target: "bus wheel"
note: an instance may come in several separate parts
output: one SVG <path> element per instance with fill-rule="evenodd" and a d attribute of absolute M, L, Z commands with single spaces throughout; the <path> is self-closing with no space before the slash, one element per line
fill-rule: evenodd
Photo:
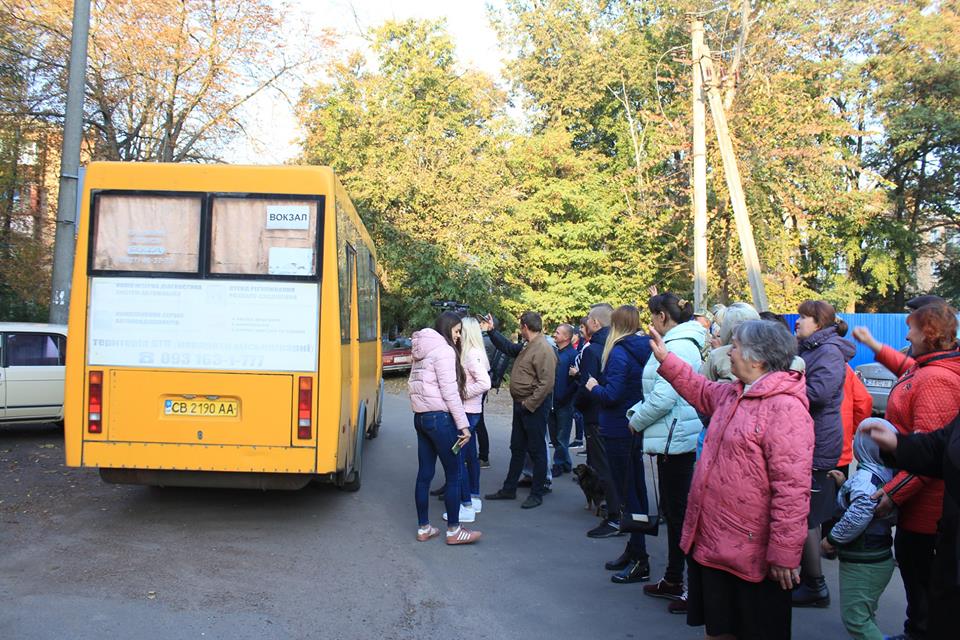
<path fill-rule="evenodd" d="M 348 479 L 341 484 L 340 487 L 343 491 L 352 492 L 358 491 L 361 487 L 361 475 L 359 470 L 354 470 L 348 475 Z"/>
<path fill-rule="evenodd" d="M 355 442 L 354 458 L 352 468 L 349 472 L 344 471 L 339 484 L 340 488 L 345 491 L 354 492 L 360 489 L 361 485 L 361 475 L 363 446 L 367 413 L 366 407 L 364 404 L 360 409 L 357 421 L 357 434 Z"/>
<path fill-rule="evenodd" d="M 369 427 L 366 435 L 367 439 L 375 439 L 379 434 L 382 418 L 384 395 L 384 384 L 382 378 L 379 386 L 377 407 L 375 413 L 374 420 Z"/>

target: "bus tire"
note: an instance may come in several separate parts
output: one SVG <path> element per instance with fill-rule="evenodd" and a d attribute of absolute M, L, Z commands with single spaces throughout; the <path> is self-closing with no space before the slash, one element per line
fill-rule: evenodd
<path fill-rule="evenodd" d="M 341 490 L 348 492 L 357 492 L 361 487 L 361 476 L 360 471 L 356 470 L 350 472 L 348 479 L 340 486 Z"/>
<path fill-rule="evenodd" d="M 363 444 L 365 437 L 365 428 L 367 412 L 366 405 L 362 405 L 360 411 L 357 422 L 357 436 L 352 467 L 349 471 L 345 471 L 342 476 L 343 479 L 339 485 L 342 490 L 349 492 L 354 492 L 359 490 L 361 486 L 361 479 Z"/>
<path fill-rule="evenodd" d="M 371 440 L 376 438 L 378 436 L 382 421 L 383 404 L 384 394 L 384 384 L 383 379 L 381 379 L 378 392 L 377 407 L 375 413 L 373 422 L 370 425 L 367 431 L 366 437 Z"/>

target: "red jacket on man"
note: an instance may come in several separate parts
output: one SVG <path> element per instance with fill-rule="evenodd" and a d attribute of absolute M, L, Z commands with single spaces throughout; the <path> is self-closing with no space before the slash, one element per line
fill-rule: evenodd
<path fill-rule="evenodd" d="M 903 434 L 930 432 L 942 428 L 952 422 L 960 410 L 960 350 L 930 352 L 914 359 L 884 344 L 875 360 L 890 370 L 900 378 L 891 391 L 887 404 L 886 417 Z M 900 510 L 897 526 L 914 533 L 935 534 L 942 510 L 944 484 L 942 480 L 921 476 L 915 476 L 891 497 Z M 902 470 L 883 488 L 888 493 L 910 475 Z"/>

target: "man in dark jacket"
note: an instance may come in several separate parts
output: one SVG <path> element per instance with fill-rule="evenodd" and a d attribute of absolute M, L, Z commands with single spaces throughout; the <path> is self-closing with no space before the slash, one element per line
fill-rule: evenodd
<path fill-rule="evenodd" d="M 486 353 L 490 367 L 489 373 L 491 380 L 491 389 L 499 389 L 510 361 L 508 356 L 495 348 L 488 334 L 485 330 L 482 335 Z M 479 421 L 476 428 L 478 449 L 479 468 L 489 468 L 489 435 L 486 427 L 484 413 L 481 413 Z M 484 393 L 482 401 L 485 406 L 488 393 Z"/>
<path fill-rule="evenodd" d="M 524 463 L 525 456 L 529 455 L 533 464 L 533 478 L 530 495 L 521 506 L 527 509 L 540 506 L 546 490 L 547 456 L 546 445 L 547 418 L 550 407 L 549 399 L 555 384 L 557 360 L 553 349 L 542 332 L 542 319 L 538 313 L 527 311 L 520 318 L 520 334 L 527 341 L 523 346 L 512 343 L 485 322 L 481 326 L 488 334 L 494 346 L 499 350 L 515 358 L 510 381 L 510 392 L 514 402 L 510 449 L 511 455 L 509 469 L 502 488 L 498 492 L 484 496 L 489 500 L 515 499 L 517 487 Z"/>
<path fill-rule="evenodd" d="M 573 385 L 577 383 L 576 377 L 579 366 L 581 355 L 589 340 L 589 332 L 586 327 L 587 318 L 585 315 L 581 321 L 575 346 L 577 353 L 571 373 Z M 573 418 L 575 429 L 574 440 L 570 442 L 569 451 L 576 447 L 584 447 L 584 419 L 582 413 L 573 402 L 574 410 Z M 586 455 L 585 449 L 583 452 L 578 452 L 578 455 Z"/>
<path fill-rule="evenodd" d="M 620 502 L 619 493 L 613 480 L 604 446 L 599 431 L 599 404 L 584 386 L 590 378 L 599 379 L 601 375 L 601 360 L 610 325 L 613 307 L 605 302 L 593 305 L 587 317 L 586 327 L 590 335 L 590 341 L 581 354 L 574 403 L 584 416 L 587 453 L 587 464 L 596 471 L 603 486 L 609 515 L 596 527 L 587 532 L 588 537 L 601 538 L 619 535 L 619 529 L 609 517 L 616 518 Z"/>
<path fill-rule="evenodd" d="M 925 433 L 895 434 L 878 419 L 869 419 L 860 427 L 879 443 L 888 464 L 913 474 L 945 479 L 942 515 L 938 529 L 929 604 L 929 619 L 926 637 L 930 640 L 955 639 L 957 630 L 955 617 L 960 605 L 960 414 L 952 422 L 941 429 Z"/>
<path fill-rule="evenodd" d="M 554 448 L 552 474 L 554 478 L 572 470 L 572 463 L 568 449 L 573 420 L 573 397 L 577 389 L 574 379 L 570 375 L 570 369 L 578 355 L 571 343 L 575 330 L 570 324 L 560 324 L 553 335 L 557 350 L 557 360 L 556 377 L 553 395 L 553 406 L 549 416 L 548 426 L 550 438 Z"/>
<path fill-rule="evenodd" d="M 512 357 L 501 351 L 495 347 L 489 335 L 488 331 L 482 331 L 485 351 L 490 365 L 491 389 L 499 389 L 511 361 Z M 492 323 L 492 316 L 488 316 L 488 317 Z M 484 324 L 488 321 L 484 319 Z"/>

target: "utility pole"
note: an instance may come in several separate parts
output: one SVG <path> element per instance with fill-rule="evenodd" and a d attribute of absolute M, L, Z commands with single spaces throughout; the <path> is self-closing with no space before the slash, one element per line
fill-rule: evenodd
<path fill-rule="evenodd" d="M 707 217 L 706 150 L 705 105 L 703 93 L 703 77 L 700 66 L 704 40 L 704 23 L 700 20 L 693 20 L 692 31 L 693 145 L 693 168 L 692 181 L 694 224 L 694 309 L 699 312 L 705 311 L 707 291 Z"/>
<path fill-rule="evenodd" d="M 725 175 L 732 205 L 741 248 L 746 267 L 754 305 L 760 311 L 767 310 L 768 305 L 752 229 L 746 205 L 744 193 L 735 154 L 729 133 L 720 86 L 719 78 L 715 75 L 708 45 L 702 43 L 699 55 L 699 63 L 707 93 L 723 162 Z"/>
<path fill-rule="evenodd" d="M 51 299 L 49 317 L 50 323 L 67 324 L 75 243 L 75 230 L 79 180 L 80 150 L 83 127 L 83 110 L 90 8 L 90 0 L 74 0 L 73 28 L 71 38 L 71 48 L 58 199 Z"/>

